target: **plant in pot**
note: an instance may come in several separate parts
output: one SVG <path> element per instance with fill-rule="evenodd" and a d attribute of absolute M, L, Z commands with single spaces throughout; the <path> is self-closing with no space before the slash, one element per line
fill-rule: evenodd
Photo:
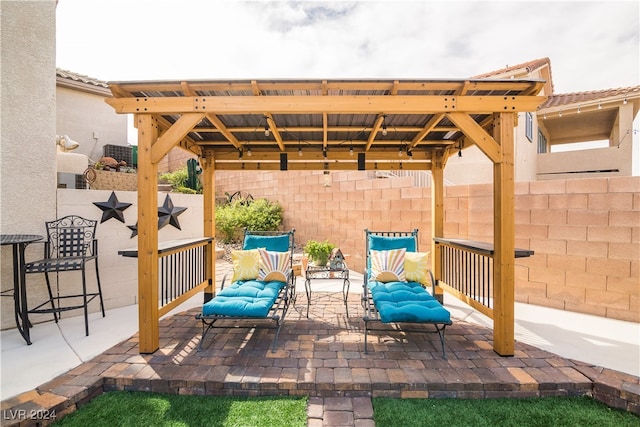
<path fill-rule="evenodd" d="M 322 242 L 314 240 L 309 240 L 303 249 L 304 253 L 307 254 L 310 260 L 314 265 L 319 266 L 326 266 L 331 252 L 336 246 L 326 240 Z"/>

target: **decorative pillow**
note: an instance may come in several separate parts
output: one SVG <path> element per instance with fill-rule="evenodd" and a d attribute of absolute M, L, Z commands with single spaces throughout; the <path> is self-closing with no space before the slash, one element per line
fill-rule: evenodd
<path fill-rule="evenodd" d="M 405 247 L 400 249 L 397 249 L 380 251 L 372 250 L 370 252 L 371 264 L 371 279 L 382 282 L 401 281 L 405 281 L 404 260 L 406 251 Z"/>
<path fill-rule="evenodd" d="M 290 273 L 291 266 L 290 261 L 290 252 L 282 252 L 268 251 L 263 249 L 259 249 L 260 257 L 260 267 L 258 275 L 258 280 L 263 281 L 275 281 L 286 282 L 288 273 Z"/>
<path fill-rule="evenodd" d="M 250 250 L 234 250 L 231 252 L 234 274 L 233 272 L 232 282 L 240 280 L 254 280 L 258 278 L 260 263 L 260 255 L 258 249 L 254 249 Z"/>
<path fill-rule="evenodd" d="M 406 252 L 404 262 L 405 277 L 408 282 L 414 282 L 421 283 L 428 286 L 428 262 L 429 252 Z"/>
<path fill-rule="evenodd" d="M 245 236 L 243 247 L 246 250 L 264 248 L 269 251 L 284 252 L 289 251 L 289 241 L 290 239 L 289 234 L 285 234 L 272 236 L 268 235 L 255 235 L 249 234 Z"/>

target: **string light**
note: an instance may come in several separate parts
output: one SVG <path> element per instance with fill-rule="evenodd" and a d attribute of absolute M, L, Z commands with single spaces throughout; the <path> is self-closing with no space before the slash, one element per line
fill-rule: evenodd
<path fill-rule="evenodd" d="M 268 117 L 266 116 L 264 116 L 265 122 L 265 137 L 269 137 L 270 135 L 270 131 L 268 121 Z"/>
<path fill-rule="evenodd" d="M 382 131 L 382 135 L 385 136 L 387 136 L 387 130 L 386 119 L 386 115 L 383 115 Z"/>
<path fill-rule="evenodd" d="M 304 156 L 303 155 L 300 142 L 299 140 L 298 147 L 298 156 L 300 157 Z"/>
<path fill-rule="evenodd" d="M 247 156 L 250 157 L 252 156 L 252 153 L 251 148 L 248 142 L 247 144 Z"/>

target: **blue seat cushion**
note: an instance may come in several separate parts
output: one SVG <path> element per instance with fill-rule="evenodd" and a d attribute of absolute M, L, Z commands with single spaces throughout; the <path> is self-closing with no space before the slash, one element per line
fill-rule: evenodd
<path fill-rule="evenodd" d="M 286 283 L 279 281 L 263 281 L 250 280 L 246 281 L 237 281 L 222 290 L 211 300 L 203 305 L 202 314 L 206 316 L 212 315 L 236 317 L 254 317 L 263 318 L 267 316 L 277 297 L 281 289 L 286 286 Z"/>
<path fill-rule="evenodd" d="M 430 294 L 419 283 L 413 282 L 389 282 L 385 283 L 374 281 L 369 281 L 368 284 L 374 304 L 380 315 L 380 319 L 383 323 L 402 322 L 425 323 L 425 322 L 438 323 L 450 323 L 450 313 Z"/>

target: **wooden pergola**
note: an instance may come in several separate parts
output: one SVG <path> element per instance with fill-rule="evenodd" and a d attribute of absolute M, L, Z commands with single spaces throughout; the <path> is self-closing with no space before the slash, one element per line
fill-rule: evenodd
<path fill-rule="evenodd" d="M 157 212 L 158 164 L 172 148 L 181 147 L 197 156 L 203 169 L 204 237 L 215 237 L 215 170 L 422 170 L 432 172 L 432 237 L 444 237 L 444 170 L 448 157 L 474 144 L 494 163 L 494 350 L 502 356 L 514 355 L 514 131 L 518 112 L 533 112 L 547 97 L 538 96 L 545 82 L 540 80 L 465 79 L 461 80 L 279 80 L 157 81 L 109 82 L 113 97 L 105 100 L 118 113 L 134 115 L 138 134 L 138 264 L 140 353 L 151 353 L 159 348 L 158 303 L 158 216 Z M 209 249 L 207 298 L 215 293 L 214 251 Z M 439 245 L 432 243 L 432 268 L 437 279 L 441 277 Z"/>

